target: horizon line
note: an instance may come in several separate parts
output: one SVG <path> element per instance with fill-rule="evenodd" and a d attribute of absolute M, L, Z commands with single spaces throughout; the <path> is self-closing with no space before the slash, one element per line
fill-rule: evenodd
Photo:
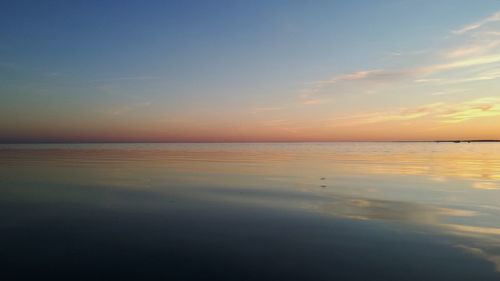
<path fill-rule="evenodd" d="M 438 143 L 445 142 L 460 143 L 465 142 L 469 143 L 476 142 L 500 142 L 500 139 L 445 139 L 441 140 L 310 140 L 300 141 L 296 140 L 284 141 L 281 140 L 277 141 L 209 141 L 0 141 L 1 145 L 18 144 L 208 144 L 253 143 L 344 143 L 379 142 L 393 143 L 416 142 L 433 142 Z"/>

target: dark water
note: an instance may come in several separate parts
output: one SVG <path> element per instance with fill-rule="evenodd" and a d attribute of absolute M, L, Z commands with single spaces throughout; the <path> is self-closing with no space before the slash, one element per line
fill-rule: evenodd
<path fill-rule="evenodd" d="M 229 144 L 93 145 L 12 145 L 0 147 L 0 258 L 1 280 L 354 280 L 500 280 L 500 144 L 394 143 L 335 143 L 331 144 Z"/>

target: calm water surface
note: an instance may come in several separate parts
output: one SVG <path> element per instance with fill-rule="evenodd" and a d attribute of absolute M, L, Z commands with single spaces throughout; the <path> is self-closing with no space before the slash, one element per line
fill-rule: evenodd
<path fill-rule="evenodd" d="M 0 257 L 1 280 L 123 280 L 127 279 L 184 280 L 500 280 L 500 143 L 320 143 L 316 144 L 174 144 L 0 145 Z"/>

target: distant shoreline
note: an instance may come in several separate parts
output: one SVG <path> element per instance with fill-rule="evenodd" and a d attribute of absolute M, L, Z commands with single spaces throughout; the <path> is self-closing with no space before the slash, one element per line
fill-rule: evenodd
<path fill-rule="evenodd" d="M 500 140 L 435 140 L 433 141 L 394 141 L 397 142 L 427 142 L 444 143 L 475 143 L 494 142 L 500 142 Z"/>

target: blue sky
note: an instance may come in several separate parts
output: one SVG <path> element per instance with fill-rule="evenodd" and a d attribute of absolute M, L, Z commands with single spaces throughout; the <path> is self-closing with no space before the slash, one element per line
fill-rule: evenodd
<path fill-rule="evenodd" d="M 475 44 L 488 45 L 497 42 L 491 36 L 477 43 L 477 36 L 456 34 L 460 28 L 490 17 L 500 9 L 499 1 L 63 1 L 2 1 L 0 7 L 0 125 L 3 130 L 2 138 L 69 138 L 98 139 L 104 132 L 117 131 L 110 139 L 184 139 L 216 139 L 258 140 L 343 139 L 338 130 L 349 132 L 347 139 L 392 139 L 398 135 L 386 134 L 376 135 L 371 129 L 359 128 L 364 134 L 351 133 L 357 128 L 326 129 L 320 133 L 301 129 L 331 122 L 335 128 L 337 120 L 357 118 L 361 114 L 372 116 L 440 103 L 449 105 L 469 103 L 489 97 L 488 103 L 495 103 L 496 92 L 446 95 L 434 94 L 444 91 L 442 86 L 431 85 L 426 89 L 416 89 L 400 81 L 382 89 L 360 82 L 346 84 L 347 79 L 333 89 L 318 82 L 363 71 L 385 77 L 406 70 L 439 62 L 441 53 Z M 490 84 L 456 86 L 453 90 L 492 88 Z M 491 20 L 472 32 L 496 30 Z M 434 137 L 429 132 L 401 138 L 421 138 Z M 381 92 L 374 94 L 368 93 L 371 88 Z M 488 54 L 496 54 L 493 46 Z M 473 136 L 488 137 L 474 132 Z"/>

